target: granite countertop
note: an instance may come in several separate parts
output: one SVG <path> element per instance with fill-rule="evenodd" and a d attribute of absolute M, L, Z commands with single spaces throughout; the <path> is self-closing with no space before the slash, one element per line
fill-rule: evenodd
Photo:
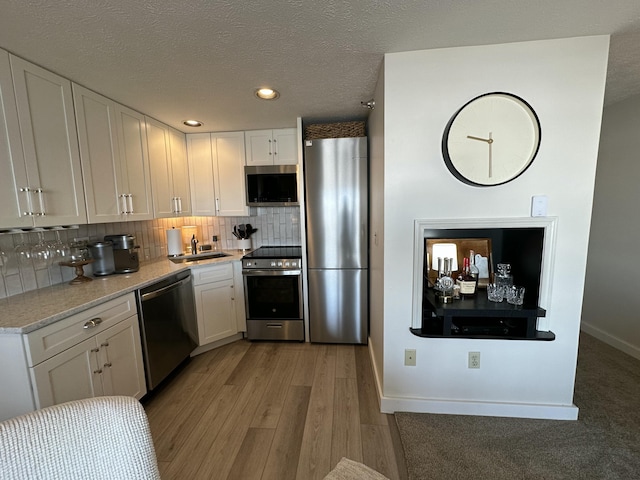
<path fill-rule="evenodd" d="M 127 274 L 115 274 L 102 277 L 92 277 L 93 281 L 77 285 L 65 283 L 27 292 L 0 300 L 0 334 L 21 334 L 28 333 L 99 304 L 142 288 L 174 273 L 190 269 L 195 269 L 210 265 L 227 263 L 241 260 L 246 251 L 225 251 L 229 256 L 193 262 L 176 264 L 165 258 L 142 263 L 138 272 Z"/>

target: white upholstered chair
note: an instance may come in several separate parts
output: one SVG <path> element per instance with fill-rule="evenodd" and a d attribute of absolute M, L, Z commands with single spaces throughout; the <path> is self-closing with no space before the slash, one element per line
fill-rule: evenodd
<path fill-rule="evenodd" d="M 0 480 L 47 479 L 120 479 L 125 480 L 160 479 L 156 458 L 147 417 L 141 404 L 134 398 L 119 396 L 93 398 L 69 402 L 38 410 L 0 423 Z"/>

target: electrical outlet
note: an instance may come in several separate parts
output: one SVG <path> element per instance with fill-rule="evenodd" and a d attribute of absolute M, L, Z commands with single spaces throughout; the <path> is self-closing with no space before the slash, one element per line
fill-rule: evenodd
<path fill-rule="evenodd" d="M 480 369 L 480 352 L 469 352 L 468 355 L 468 368 Z"/>
<path fill-rule="evenodd" d="M 405 363 L 404 361 L 405 366 L 416 366 L 416 350 L 414 349 L 405 349 Z"/>

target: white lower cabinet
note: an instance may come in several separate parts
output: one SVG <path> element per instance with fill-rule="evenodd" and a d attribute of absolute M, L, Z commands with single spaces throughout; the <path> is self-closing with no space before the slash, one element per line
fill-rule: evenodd
<path fill-rule="evenodd" d="M 0 362 L 3 366 L 0 373 L 0 421 L 39 408 L 73 400 L 103 395 L 125 395 L 140 399 L 146 392 L 138 319 L 134 294 L 130 293 L 95 306 L 26 334 L 0 334 Z"/>
<path fill-rule="evenodd" d="M 232 336 L 239 332 L 237 317 L 238 313 L 237 303 L 244 300 L 242 286 L 237 286 L 234 277 L 234 269 L 232 263 L 218 265 L 193 269 L 192 274 L 194 278 L 194 292 L 197 316 L 199 345 L 202 346 Z"/>
<path fill-rule="evenodd" d="M 43 362 L 32 369 L 37 406 L 40 408 L 73 400 L 103 395 L 123 395 L 141 398 L 146 392 L 141 356 L 138 318 L 135 314 L 114 326 Z"/>

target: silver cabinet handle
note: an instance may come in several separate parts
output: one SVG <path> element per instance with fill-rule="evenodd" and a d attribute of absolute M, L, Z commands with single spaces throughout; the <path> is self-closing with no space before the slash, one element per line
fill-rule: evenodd
<path fill-rule="evenodd" d="M 39 202 L 40 206 L 40 212 L 35 214 L 37 215 L 35 216 L 45 216 L 46 214 L 45 208 L 44 205 L 44 195 L 43 197 L 44 192 L 42 188 L 40 187 L 39 187 L 35 189 L 35 191 L 38 195 Z"/>
<path fill-rule="evenodd" d="M 120 207 L 120 214 L 126 215 L 127 213 L 126 198 L 126 194 L 120 194 L 118 199 L 118 203 Z"/>
<path fill-rule="evenodd" d="M 99 352 L 99 348 L 94 348 L 90 350 L 92 353 L 96 353 Z"/>
<path fill-rule="evenodd" d="M 103 365 L 104 368 L 108 368 L 112 367 L 112 363 L 110 362 L 108 362 Z"/>
<path fill-rule="evenodd" d="M 178 213 L 182 213 L 182 199 L 181 197 L 177 197 L 178 199 Z"/>
<path fill-rule="evenodd" d="M 219 212 L 220 211 L 219 202 L 219 198 L 216 198 L 215 201 L 215 208 L 216 212 Z"/>
<path fill-rule="evenodd" d="M 103 370 L 102 372 L 102 369 L 97 369 L 99 370 L 94 370 L 93 373 L 96 374 L 102 374 Z"/>
<path fill-rule="evenodd" d="M 275 328 L 280 329 L 284 326 L 282 324 L 268 323 L 267 324 L 267 328 Z"/>
<path fill-rule="evenodd" d="M 134 212 L 133 203 L 133 199 L 132 201 L 133 194 L 130 193 L 126 195 L 128 202 L 128 209 L 127 213 L 129 214 L 133 214 Z"/>
<path fill-rule="evenodd" d="M 96 317 L 86 322 L 83 326 L 84 329 L 94 328 L 100 324 L 101 322 L 102 324 L 102 320 L 100 317 Z"/>
<path fill-rule="evenodd" d="M 109 345 L 109 343 L 107 342 L 102 343 L 100 346 L 103 347 L 108 347 Z"/>
<path fill-rule="evenodd" d="M 272 140 L 270 139 L 268 140 L 269 144 L 269 153 L 267 154 L 272 155 Z"/>
<path fill-rule="evenodd" d="M 273 147 L 274 155 L 277 155 L 278 154 L 277 149 L 277 141 L 275 138 L 273 141 Z"/>
<path fill-rule="evenodd" d="M 29 187 L 21 187 L 19 190 L 20 192 L 24 192 L 26 198 L 28 211 L 23 212 L 23 215 L 28 216 L 34 216 L 33 207 L 32 208 L 31 194 L 30 196 L 31 191 Z"/>

